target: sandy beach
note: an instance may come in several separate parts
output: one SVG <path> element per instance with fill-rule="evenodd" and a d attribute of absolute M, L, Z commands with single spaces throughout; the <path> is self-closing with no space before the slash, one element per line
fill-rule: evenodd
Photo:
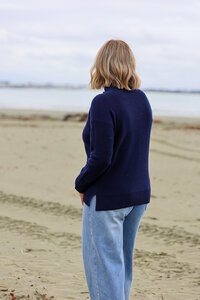
<path fill-rule="evenodd" d="M 0 231 L 1 238 L 0 257 L 0 300 L 28 299 L 85 300 L 89 298 L 83 267 L 81 247 L 82 213 L 82 207 L 79 194 L 74 188 L 74 180 L 87 160 L 81 135 L 85 122 L 86 114 L 71 115 L 64 112 L 43 112 L 8 110 L 1 110 L 0 115 Z M 150 173 L 152 189 L 152 195 L 149 207 L 140 226 L 136 242 L 134 265 L 134 279 L 130 299 L 141 300 L 200 300 L 200 240 L 199 229 L 200 221 L 199 206 L 200 184 L 200 120 L 193 118 L 154 117 L 150 148 Z"/>

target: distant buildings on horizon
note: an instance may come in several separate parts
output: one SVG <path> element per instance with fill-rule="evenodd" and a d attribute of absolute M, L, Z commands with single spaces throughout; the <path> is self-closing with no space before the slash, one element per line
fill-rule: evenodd
<path fill-rule="evenodd" d="M 5 81 L 0 81 L 0 88 L 34 88 L 38 89 L 42 88 L 51 89 L 73 89 L 77 90 L 82 89 L 90 89 L 88 84 L 80 84 L 76 85 L 65 83 L 67 84 L 57 84 L 49 82 L 45 83 L 34 83 L 30 82 L 24 83 L 12 83 L 9 81 L 7 81 L 3 80 Z M 167 93 L 165 92 L 172 93 L 200 93 L 200 89 L 175 89 L 157 88 L 143 88 L 144 91 L 151 92 L 162 92 Z"/>

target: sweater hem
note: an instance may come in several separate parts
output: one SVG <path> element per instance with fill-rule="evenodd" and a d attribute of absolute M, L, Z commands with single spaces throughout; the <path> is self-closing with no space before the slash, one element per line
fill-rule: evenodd
<path fill-rule="evenodd" d="M 96 211 L 109 210 L 113 210 L 132 206 L 136 205 L 145 204 L 150 202 L 151 194 L 151 188 L 139 191 L 134 191 L 130 193 L 118 194 L 103 194 L 93 191 L 93 193 L 90 193 L 86 195 L 84 194 L 84 201 L 89 207 L 90 205 L 90 201 L 93 196 L 96 195 L 96 205 L 95 209 Z"/>

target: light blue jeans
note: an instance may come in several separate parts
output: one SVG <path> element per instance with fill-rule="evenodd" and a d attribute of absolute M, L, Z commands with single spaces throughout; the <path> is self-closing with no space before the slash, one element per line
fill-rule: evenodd
<path fill-rule="evenodd" d="M 95 210 L 96 200 L 96 195 L 91 198 L 90 206 L 84 203 L 83 207 L 82 224 L 82 249 L 83 261 L 87 284 L 91 300 L 128 300 L 129 298 L 133 275 L 133 267 L 134 243 L 141 219 L 147 208 L 148 204 L 142 204 L 114 210 L 97 211 Z"/>

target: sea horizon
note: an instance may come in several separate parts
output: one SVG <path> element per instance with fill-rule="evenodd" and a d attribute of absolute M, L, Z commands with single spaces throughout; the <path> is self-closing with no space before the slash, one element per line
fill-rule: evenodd
<path fill-rule="evenodd" d="M 5 86 L 0 88 L 0 109 L 25 109 L 58 111 L 75 112 L 88 112 L 91 102 L 95 95 L 103 92 L 103 89 L 97 90 L 92 90 L 85 86 L 79 87 L 75 86 L 59 88 L 55 88 L 55 86 L 47 87 L 43 85 L 38 88 L 35 84 L 29 87 L 15 86 Z M 161 90 L 145 89 L 141 89 L 146 93 L 152 108 L 154 115 L 158 116 L 162 115 L 167 116 L 200 117 L 200 95 L 196 92 L 184 92 L 168 90 Z"/>

